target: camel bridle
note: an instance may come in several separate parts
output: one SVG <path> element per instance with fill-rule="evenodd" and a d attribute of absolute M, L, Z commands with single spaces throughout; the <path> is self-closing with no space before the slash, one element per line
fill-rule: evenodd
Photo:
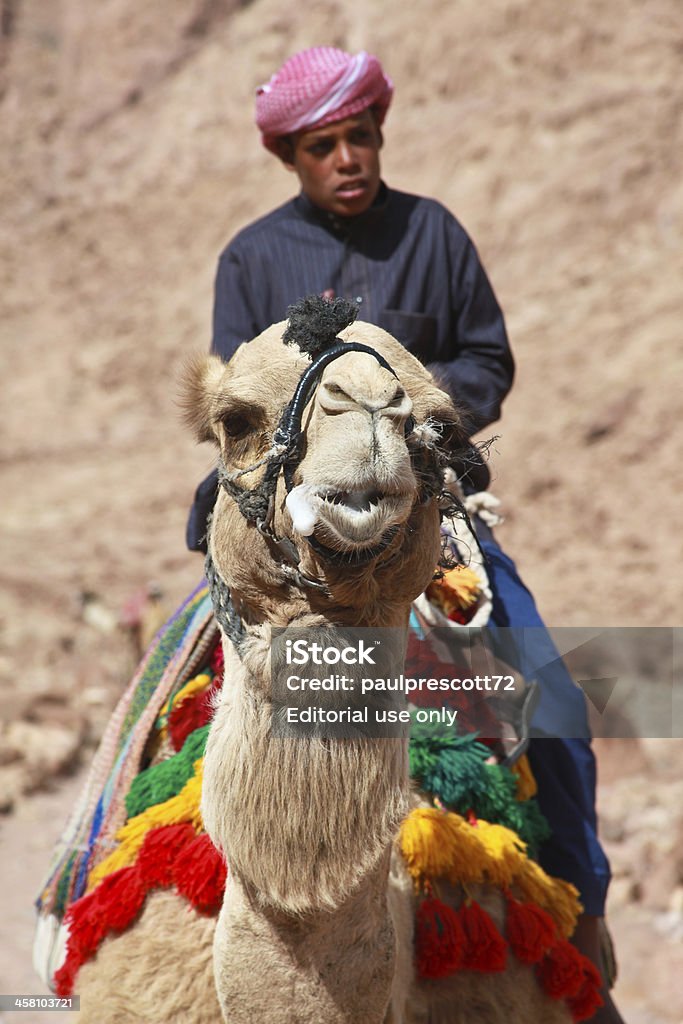
<path fill-rule="evenodd" d="M 319 355 L 301 375 L 293 396 L 283 412 L 274 434 L 268 456 L 256 465 L 229 474 L 221 458 L 218 468 L 219 483 L 236 503 L 243 517 L 254 524 L 259 531 L 278 551 L 282 572 L 296 585 L 302 588 L 312 588 L 329 593 L 325 583 L 302 572 L 299 567 L 301 557 L 298 549 L 290 538 L 277 535 L 273 528 L 276 487 L 281 472 L 287 493 L 294 487 L 294 475 L 303 457 L 305 436 L 302 426 L 304 411 L 317 386 L 326 367 L 336 359 L 350 352 L 362 352 L 372 356 L 398 380 L 398 375 L 382 355 L 370 347 L 360 343 L 345 343 L 335 338 L 338 343 Z M 239 654 L 246 635 L 244 624 L 233 604 L 228 586 L 217 571 L 209 548 L 206 557 L 205 569 L 217 620 Z M 399 526 L 389 529 L 378 544 L 359 553 L 340 552 L 329 548 L 312 536 L 305 539 L 311 548 L 332 564 L 364 565 L 381 554 L 397 534 Z M 236 478 L 252 471 L 262 465 L 266 467 L 260 483 L 250 490 L 236 483 Z M 416 422 L 409 416 L 405 426 L 406 437 L 412 432 Z"/>
<path fill-rule="evenodd" d="M 386 359 L 372 347 L 356 342 L 343 342 L 336 334 L 354 320 L 358 310 L 343 300 L 335 300 L 332 305 L 333 317 L 329 315 L 330 303 L 313 296 L 290 308 L 290 325 L 282 339 L 287 343 L 294 343 L 311 355 L 312 361 L 302 374 L 291 399 L 281 416 L 273 435 L 270 449 L 258 462 L 243 469 L 229 471 L 220 458 L 218 466 L 218 483 L 234 501 L 243 517 L 254 524 L 260 533 L 276 551 L 282 574 L 298 588 L 312 588 L 330 596 L 326 583 L 304 573 L 300 568 L 301 555 L 296 545 L 289 537 L 276 535 L 273 527 L 277 484 L 281 473 L 287 493 L 292 491 L 296 471 L 304 455 L 305 435 L 302 425 L 304 412 L 318 385 L 325 369 L 335 360 L 351 352 L 368 353 L 398 380 L 398 376 Z M 445 457 L 434 445 L 423 440 L 415 431 L 415 419 L 408 415 L 404 430 L 412 464 L 422 485 L 418 504 L 423 504 L 438 496 L 441 515 L 462 515 L 469 524 L 469 519 L 462 503 L 444 490 Z M 233 604 L 228 586 L 217 571 L 208 545 L 205 568 L 217 620 L 239 654 L 246 637 L 246 629 Z M 388 529 L 378 544 L 360 551 L 345 552 L 329 548 L 312 535 L 306 538 L 307 545 L 330 565 L 362 567 L 381 555 L 397 536 L 401 526 L 396 525 Z M 333 320 L 312 333 L 313 341 L 299 340 L 307 331 L 307 318 L 321 313 L 324 320 Z M 264 466 L 265 470 L 259 483 L 251 489 L 241 486 L 236 480 Z M 299 318 L 305 324 L 294 323 Z"/>
<path fill-rule="evenodd" d="M 304 454 L 305 434 L 302 428 L 302 420 L 306 406 L 314 393 L 326 367 L 335 360 L 351 351 L 369 354 L 398 380 L 398 376 L 386 359 L 371 347 L 357 342 L 345 343 L 337 338 L 338 343 L 318 356 L 301 376 L 291 400 L 286 407 L 274 432 L 269 453 L 258 465 L 266 465 L 260 483 L 250 490 L 236 483 L 236 478 L 254 470 L 257 465 L 230 474 L 221 460 L 218 469 L 219 483 L 234 500 L 244 518 L 253 523 L 259 531 L 277 550 L 281 558 L 285 560 L 284 567 L 297 585 L 326 590 L 325 584 L 299 571 L 300 553 L 291 538 L 278 536 L 273 529 L 276 487 L 281 472 L 287 493 L 294 487 L 294 476 Z M 327 547 L 313 536 L 306 538 L 308 545 L 330 564 L 360 566 L 377 557 L 391 542 L 398 531 L 398 526 L 388 530 L 378 545 L 359 552 L 343 552 Z M 409 416 L 405 425 L 405 433 L 408 437 L 414 429 L 415 421 Z"/>

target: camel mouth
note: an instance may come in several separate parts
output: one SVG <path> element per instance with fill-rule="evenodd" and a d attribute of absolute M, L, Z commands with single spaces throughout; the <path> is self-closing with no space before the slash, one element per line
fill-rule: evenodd
<path fill-rule="evenodd" d="M 375 489 L 366 489 L 355 491 L 331 491 L 321 495 L 322 500 L 344 508 L 351 513 L 356 513 L 360 514 L 373 511 L 377 508 L 384 497 L 383 493 Z"/>
<path fill-rule="evenodd" d="M 378 490 L 369 488 L 358 490 L 328 490 L 319 494 L 317 524 L 321 529 L 327 542 L 330 538 L 335 546 L 360 548 L 378 544 L 392 531 L 407 519 L 412 508 L 412 497 L 406 494 L 387 494 Z"/>

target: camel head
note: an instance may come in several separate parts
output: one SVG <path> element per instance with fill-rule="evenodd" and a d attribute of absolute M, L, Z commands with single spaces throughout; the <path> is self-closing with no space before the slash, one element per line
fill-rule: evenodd
<path fill-rule="evenodd" d="M 452 404 L 420 363 L 383 329 L 354 320 L 356 308 L 340 299 L 331 304 L 314 296 L 290 309 L 289 322 L 276 324 L 238 350 L 227 365 L 209 356 L 189 371 L 184 402 L 197 437 L 217 445 L 221 485 L 210 529 L 207 569 L 231 680 L 214 717 L 205 755 L 202 816 L 213 842 L 225 852 L 231 874 L 263 903 L 294 914 L 337 907 L 372 873 L 384 893 L 390 847 L 408 803 L 407 742 L 400 737 L 376 741 L 366 736 L 329 745 L 312 733 L 284 743 L 272 737 L 274 705 L 272 666 L 278 664 L 282 634 L 274 641 L 272 626 L 324 630 L 327 642 L 346 626 L 397 627 L 395 635 L 405 634 L 410 605 L 432 578 L 440 549 L 439 508 L 446 448 L 462 444 L 462 423 Z M 403 652 L 400 641 L 387 647 L 398 673 Z M 330 707 L 345 695 L 330 692 L 320 702 Z M 307 793 L 311 799 L 292 800 L 292 793 Z"/>
<path fill-rule="evenodd" d="M 396 340 L 377 326 L 353 321 L 356 309 L 340 299 L 331 304 L 314 296 L 291 308 L 289 322 L 276 324 L 239 349 L 227 365 L 211 356 L 192 365 L 185 386 L 185 409 L 198 439 L 214 441 L 220 453 L 222 487 L 214 515 L 210 548 L 215 564 L 249 616 L 274 621 L 283 610 L 283 594 L 303 582 L 313 608 L 329 610 L 330 602 L 348 610 L 349 621 L 366 618 L 390 577 L 390 605 L 406 607 L 428 584 L 439 556 L 437 497 L 441 489 L 444 453 L 465 443 L 464 429 L 452 403 L 420 363 Z M 387 592 L 382 595 L 386 620 Z"/>

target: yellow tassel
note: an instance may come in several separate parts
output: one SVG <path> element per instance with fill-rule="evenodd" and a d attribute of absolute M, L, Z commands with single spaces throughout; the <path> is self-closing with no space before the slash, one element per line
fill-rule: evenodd
<path fill-rule="evenodd" d="M 582 908 L 575 887 L 564 881 L 550 877 L 538 864 L 528 858 L 525 844 L 515 832 L 505 827 L 479 820 L 474 827 L 455 813 L 433 808 L 417 808 L 408 815 L 401 826 L 399 844 L 408 870 L 418 887 L 427 888 L 434 879 L 445 878 L 455 885 L 488 883 L 505 890 L 513 886 L 521 898 L 537 904 L 550 914 L 564 937 L 571 936 Z"/>
<path fill-rule="evenodd" d="M 482 877 L 479 861 L 479 844 L 472 835 L 472 830 L 459 815 L 434 808 L 417 808 L 408 815 L 401 826 L 399 842 L 408 870 L 418 884 L 429 878 L 458 876 L 459 880 L 481 881 Z"/>
<path fill-rule="evenodd" d="M 516 777 L 516 797 L 519 802 L 523 802 L 535 796 L 537 792 L 537 784 L 529 763 L 528 758 L 524 753 L 511 767 L 511 770 Z"/>
<path fill-rule="evenodd" d="M 446 877 L 454 884 L 481 884 L 485 879 L 488 857 L 475 829 L 465 819 L 454 813 L 449 814 L 451 820 L 452 834 L 451 867 Z"/>
<path fill-rule="evenodd" d="M 474 833 L 483 848 L 482 867 L 491 883 L 503 888 L 509 887 L 515 877 L 520 871 L 526 858 L 526 845 L 515 832 L 503 826 L 478 820 Z"/>
<path fill-rule="evenodd" d="M 467 842 L 466 823 L 460 815 L 441 811 L 434 807 L 418 807 L 407 816 L 401 825 L 398 840 L 405 863 L 416 882 L 422 882 L 428 878 L 448 878 L 462 867 L 469 870 L 477 844 Z"/>
<path fill-rule="evenodd" d="M 443 607 L 446 614 L 453 609 L 465 610 L 475 604 L 481 593 L 482 586 L 481 579 L 475 571 L 465 566 L 458 566 L 447 571 L 442 578 L 434 581 L 428 586 L 427 595 L 430 600 L 434 600 Z"/>
<path fill-rule="evenodd" d="M 194 765 L 195 774 L 187 781 L 180 793 L 166 801 L 148 808 L 131 819 L 115 834 L 120 846 L 92 870 L 88 879 L 88 892 L 107 876 L 117 870 L 133 863 L 148 831 L 153 828 L 190 822 L 199 833 L 202 827 L 200 808 L 203 758 L 197 760 Z"/>

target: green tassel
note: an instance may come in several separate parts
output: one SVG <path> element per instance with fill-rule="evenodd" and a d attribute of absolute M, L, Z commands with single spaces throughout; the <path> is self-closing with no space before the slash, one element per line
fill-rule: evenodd
<path fill-rule="evenodd" d="M 437 797 L 449 808 L 464 816 L 471 810 L 476 816 L 492 823 L 503 825 L 515 831 L 528 846 L 530 855 L 536 857 L 539 844 L 550 835 L 550 830 L 535 800 L 517 801 L 517 779 L 508 768 L 494 764 L 485 764 L 491 753 L 487 746 L 479 742 L 474 734 L 459 736 L 451 730 L 412 720 L 409 752 L 411 776 L 416 779 L 423 790 Z"/>
<path fill-rule="evenodd" d="M 208 724 L 189 734 L 181 750 L 173 756 L 143 771 L 136 776 L 125 799 L 127 815 L 131 818 L 141 813 L 151 806 L 161 803 L 178 794 L 193 773 L 194 762 L 204 754 L 209 728 Z"/>
<path fill-rule="evenodd" d="M 424 723 L 412 722 L 409 752 L 411 775 L 420 781 L 422 788 L 438 796 L 444 803 L 456 805 L 468 800 L 471 806 L 473 794 L 483 793 L 486 784 L 485 767 L 484 763 L 490 752 L 488 748 L 477 741 L 476 735 L 459 736 L 450 731 Z"/>
<path fill-rule="evenodd" d="M 550 829 L 538 806 L 535 799 L 519 802 L 516 797 L 517 784 L 515 775 L 506 767 L 494 764 L 485 766 L 488 784 L 484 793 L 474 809 L 476 815 L 488 821 L 503 825 L 518 833 L 521 839 L 527 843 L 529 855 L 533 857 L 537 856 L 539 844 L 550 835 Z"/>

